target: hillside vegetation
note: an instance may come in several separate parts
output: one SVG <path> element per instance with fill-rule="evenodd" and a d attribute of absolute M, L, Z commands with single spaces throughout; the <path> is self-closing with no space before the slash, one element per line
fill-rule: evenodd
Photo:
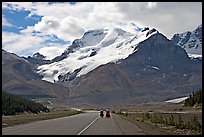
<path fill-rule="evenodd" d="M 41 111 L 46 112 L 49 110 L 46 107 L 41 104 L 40 104 L 28 99 L 26 99 L 20 96 L 14 95 L 8 93 L 2 92 L 2 115 L 14 115 L 20 112 L 39 113 Z"/>
<path fill-rule="evenodd" d="M 189 98 L 186 99 L 184 103 L 184 106 L 194 107 L 192 106 L 197 105 L 201 105 L 202 103 L 202 89 L 197 90 L 199 91 L 194 92 L 191 94 L 190 94 Z"/>

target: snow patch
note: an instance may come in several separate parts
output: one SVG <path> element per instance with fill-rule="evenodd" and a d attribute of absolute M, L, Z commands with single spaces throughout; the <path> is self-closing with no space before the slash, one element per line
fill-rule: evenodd
<path fill-rule="evenodd" d="M 178 98 L 165 101 L 165 102 L 170 103 L 179 103 L 183 101 L 189 97 L 180 97 L 182 98 Z"/>
<path fill-rule="evenodd" d="M 155 66 L 150 66 L 154 69 L 159 70 L 159 68 Z"/>
<path fill-rule="evenodd" d="M 201 58 L 202 60 L 202 54 L 189 54 L 187 55 L 191 58 Z"/>

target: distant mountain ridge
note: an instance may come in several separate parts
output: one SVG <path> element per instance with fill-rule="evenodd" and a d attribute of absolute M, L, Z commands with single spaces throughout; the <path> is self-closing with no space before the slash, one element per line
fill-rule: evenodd
<path fill-rule="evenodd" d="M 117 63 L 112 62 L 98 67 L 92 71 L 85 75 L 78 77 L 70 82 L 66 82 L 68 87 L 71 89 L 70 96 L 75 97 L 84 98 L 93 104 L 126 104 L 146 102 L 150 102 L 165 101 L 166 99 L 188 94 L 190 90 L 191 91 L 198 89 L 202 84 L 202 76 L 200 75 L 202 72 L 202 62 L 200 61 L 191 60 L 188 56 L 184 49 L 176 45 L 169 40 L 163 35 L 158 33 L 138 44 L 137 49 L 136 47 L 137 52 L 135 52 L 126 58 L 121 60 Z"/>
<path fill-rule="evenodd" d="M 185 96 L 194 91 L 202 87 L 202 60 L 189 58 L 189 54 L 182 46 L 178 45 L 181 37 L 178 37 L 178 39 L 170 40 L 160 32 L 153 28 L 146 27 L 133 34 L 120 28 L 90 30 L 84 33 L 82 38 L 74 40 L 72 44 L 68 46 L 62 55 L 58 56 L 51 60 L 44 60 L 43 55 L 37 54 L 29 58 L 21 58 L 13 54 L 5 52 L 2 65 L 3 69 L 3 75 L 2 79 L 4 82 L 3 86 L 6 92 L 23 94 L 30 90 L 27 94 L 31 94 L 35 91 L 39 91 L 44 94 L 54 96 L 58 98 L 65 104 L 77 105 L 81 106 L 85 105 L 100 106 L 107 106 L 117 104 L 129 104 L 153 102 L 157 102 L 164 101 L 170 98 L 175 98 L 179 96 Z M 192 33 L 192 38 L 188 39 L 187 42 L 192 39 L 195 34 L 200 36 L 200 30 L 202 26 Z M 22 92 L 19 87 L 26 83 L 29 89 Z M 20 60 L 21 64 L 16 67 L 16 63 Z M 11 62 L 4 59 L 11 59 Z M 19 72 L 15 74 L 13 73 L 19 70 Z M 182 36 L 188 36 L 186 34 Z"/>
<path fill-rule="evenodd" d="M 175 34 L 172 38 L 171 40 L 176 44 L 180 46 L 185 49 L 189 56 L 190 57 L 201 57 L 202 59 L 202 24 L 200 25 L 193 31 L 192 32 L 188 31 L 184 33 L 179 34 Z"/>
<path fill-rule="evenodd" d="M 61 98 L 70 96 L 69 95 L 69 90 L 64 87 L 60 85 L 55 84 L 55 85 L 46 81 L 42 81 L 40 76 L 35 72 L 34 68 L 31 63 L 24 58 L 18 56 L 12 53 L 10 53 L 4 50 L 2 50 L 2 90 L 9 93 L 20 95 L 26 97 L 32 98 L 33 97 L 38 97 L 42 98 L 43 97 L 57 97 Z"/>

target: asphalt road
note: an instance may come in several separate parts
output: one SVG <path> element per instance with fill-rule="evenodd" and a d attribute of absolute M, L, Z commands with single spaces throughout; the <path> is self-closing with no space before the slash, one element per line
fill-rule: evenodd
<path fill-rule="evenodd" d="M 2 129 L 2 135 L 6 135 L 10 134 L 11 135 L 127 135 L 129 134 L 136 135 L 140 134 L 137 126 L 121 118 L 119 115 L 111 114 L 111 118 L 100 118 L 99 116 L 99 112 L 86 112 L 88 113 L 84 113 L 76 115 L 60 118 L 48 120 L 39 121 L 26 124 L 19 125 L 5 128 Z"/>

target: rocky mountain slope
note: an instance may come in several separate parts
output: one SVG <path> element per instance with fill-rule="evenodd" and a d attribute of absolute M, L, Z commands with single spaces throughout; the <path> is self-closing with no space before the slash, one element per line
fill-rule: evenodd
<path fill-rule="evenodd" d="M 7 52 L 4 50 L 2 50 L 2 91 L 27 97 L 31 98 L 34 97 L 34 98 L 39 97 L 57 97 L 61 98 L 68 97 L 69 95 L 69 89 L 66 88 L 60 85 L 55 84 L 47 82 L 48 81 L 42 81 L 40 76 L 35 72 L 30 62 L 12 53 Z"/>
<path fill-rule="evenodd" d="M 105 65 L 98 67 L 92 71 L 85 75 L 78 77 L 70 82 L 67 82 L 68 87 L 71 89 L 70 96 L 77 97 L 85 100 L 91 104 L 96 104 L 100 105 L 105 104 L 125 104 L 138 103 L 153 102 L 162 101 L 180 96 L 188 95 L 192 91 L 197 89 L 202 86 L 202 62 L 198 60 L 191 60 L 188 56 L 184 49 L 176 45 L 169 40 L 163 35 L 158 33 L 138 44 L 136 48 L 137 52 L 131 54 L 128 58 L 119 60 L 117 63 L 109 63 Z"/>
<path fill-rule="evenodd" d="M 188 31 L 184 33 L 179 34 L 175 34 L 172 38 L 171 40 L 176 44 L 180 46 L 185 49 L 189 56 L 190 57 L 198 57 L 202 58 L 202 24 L 200 25 L 193 31 L 192 32 Z"/>
<path fill-rule="evenodd" d="M 2 62 L 3 72 L 3 89 L 10 93 L 28 94 L 39 94 L 55 96 L 61 98 L 60 102 L 64 104 L 83 106 L 83 105 L 100 106 L 106 106 L 124 104 L 129 104 L 155 102 L 164 101 L 173 98 L 185 96 L 194 91 L 202 87 L 202 60 L 189 58 L 189 53 L 181 46 L 189 47 L 189 44 L 185 44 L 180 35 L 175 35 L 172 41 L 168 39 L 154 28 L 146 27 L 133 34 L 120 28 L 91 30 L 87 31 L 82 38 L 74 40 L 72 44 L 68 46 L 65 52 L 51 60 L 44 60 L 43 56 L 38 54 L 29 58 L 21 58 L 13 54 L 2 51 L 3 58 Z M 186 40 L 190 44 L 194 36 L 200 35 L 200 26 L 192 33 L 192 37 Z M 202 40 L 198 45 L 198 40 L 196 39 L 198 47 L 194 46 L 196 50 L 200 48 L 200 44 L 202 49 Z M 178 45 L 182 40 L 184 45 Z"/>

